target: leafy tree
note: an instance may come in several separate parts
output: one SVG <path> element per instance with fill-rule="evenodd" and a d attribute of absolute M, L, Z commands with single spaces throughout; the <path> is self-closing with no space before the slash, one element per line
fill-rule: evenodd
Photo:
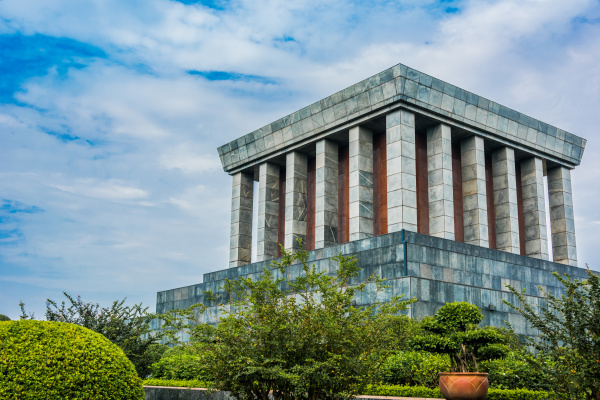
<path fill-rule="evenodd" d="M 21 311 L 20 320 L 33 320 L 36 318 L 35 317 L 34 313 L 27 313 L 25 310 L 25 304 L 22 300 L 19 302 L 19 306 Z"/>
<path fill-rule="evenodd" d="M 509 286 L 510 291 L 518 297 L 521 306 L 516 306 L 505 301 L 506 304 L 521 314 L 538 332 L 538 338 L 532 338 L 531 343 L 536 349 L 549 356 L 554 362 L 540 365 L 540 367 L 551 368 L 551 373 L 556 379 L 556 392 L 565 394 L 569 398 L 576 398 L 583 393 L 588 400 L 600 400 L 600 281 L 599 277 L 588 269 L 586 280 L 571 279 L 570 275 L 557 273 L 553 274 L 565 288 L 565 294 L 559 298 L 541 288 L 543 303 L 537 307 L 527 302 L 524 291 L 520 292 Z"/>
<path fill-rule="evenodd" d="M 433 317 L 425 317 L 422 321 L 422 328 L 429 334 L 417 336 L 411 341 L 414 349 L 449 355 L 452 372 L 464 372 L 479 371 L 479 361 L 500 358 L 507 354 L 508 348 L 502 344 L 505 340 L 503 335 L 497 330 L 489 327 L 483 328 L 477 326 L 485 319 L 478 307 L 465 302 L 453 302 L 442 306 Z"/>
<path fill-rule="evenodd" d="M 3 314 L 0 314 L 0 322 L 5 321 L 10 321 L 11 319 L 7 316 Z"/>
<path fill-rule="evenodd" d="M 82 302 L 80 295 L 75 298 L 64 292 L 69 304 L 61 302 L 60 306 L 52 300 L 47 300 L 45 317 L 49 321 L 55 321 L 72 323 L 90 329 L 103 335 L 113 343 L 120 347 L 133 364 L 140 377 L 147 377 L 151 372 L 150 368 L 153 363 L 159 360 L 162 353 L 157 352 L 154 345 L 159 338 L 155 335 L 150 335 L 149 322 L 155 318 L 154 314 L 147 313 L 148 307 L 142 308 L 141 303 L 131 306 L 124 306 L 125 299 L 118 301 L 114 301 L 110 307 L 102 307 L 98 304 Z M 26 315 L 23 306 L 22 308 L 23 315 Z"/>
<path fill-rule="evenodd" d="M 412 301 L 403 301 L 397 295 L 388 302 L 361 308 L 354 306 L 354 299 L 368 288 L 376 292 L 383 289 L 380 279 L 373 276 L 358 285 L 351 285 L 351 281 L 359 272 L 356 259 L 339 255 L 333 258 L 340 264 L 335 275 L 329 276 L 308 264 L 308 252 L 303 250 L 293 253 L 283 250 L 281 261 L 272 263 L 273 269 L 264 269 L 262 275 L 255 280 L 243 277 L 225 282 L 224 289 L 232 299 L 230 305 L 220 307 L 222 316 L 217 327 L 199 323 L 191 332 L 191 339 L 206 355 L 206 365 L 217 389 L 230 391 L 239 400 L 268 400 L 270 391 L 274 400 L 316 399 L 344 399 L 359 394 L 372 378 L 390 350 L 390 344 L 394 343 L 393 324 L 397 317 Z M 207 312 L 207 306 L 197 305 L 178 315 L 193 318 L 195 312 Z M 206 291 L 208 297 L 216 302 L 216 295 Z"/>

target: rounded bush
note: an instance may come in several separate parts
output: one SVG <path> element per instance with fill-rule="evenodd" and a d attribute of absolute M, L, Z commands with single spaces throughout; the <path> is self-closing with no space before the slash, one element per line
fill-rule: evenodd
<path fill-rule="evenodd" d="M 0 322 L 0 399 L 91 399 L 144 400 L 144 394 L 141 380 L 137 375 L 134 367 L 119 347 L 113 344 L 103 336 L 88 329 L 73 324 L 47 321 L 24 320 L 23 321 Z"/>
<path fill-rule="evenodd" d="M 11 320 L 8 316 L 1 314 L 0 315 L 0 322 L 6 321 L 10 321 Z"/>

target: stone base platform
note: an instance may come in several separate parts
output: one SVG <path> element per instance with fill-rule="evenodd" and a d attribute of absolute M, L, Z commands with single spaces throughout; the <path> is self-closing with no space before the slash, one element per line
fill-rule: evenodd
<path fill-rule="evenodd" d="M 574 278 L 583 279 L 587 277 L 585 269 L 448 240 L 403 230 L 393 233 L 310 251 L 310 262 L 315 264 L 318 270 L 334 274 L 337 263 L 330 258 L 340 253 L 347 255 L 356 255 L 361 271 L 353 283 L 362 282 L 372 274 L 380 275 L 390 287 L 376 294 L 374 284 L 356 298 L 357 305 L 364 306 L 377 302 L 383 302 L 395 295 L 402 295 L 406 298 L 417 298 L 408 313 L 413 319 L 435 314 L 436 310 L 448 302 L 465 301 L 476 305 L 481 308 L 485 316 L 484 324 L 494 326 L 505 327 L 505 321 L 509 322 L 518 334 L 530 336 L 534 333 L 523 318 L 504 304 L 502 299 L 517 305 L 519 300 L 506 288 L 507 283 L 518 290 L 526 289 L 529 302 L 537 303 L 541 300 L 538 286 L 560 297 L 565 290 L 551 272 L 567 273 Z M 217 295 L 218 303 L 228 303 L 228 295 L 220 289 L 226 278 L 257 277 L 264 267 L 268 267 L 271 261 L 265 261 L 204 274 L 204 283 L 158 292 L 156 309 L 157 313 L 164 313 L 170 310 L 187 308 L 194 304 L 206 302 L 204 291 L 211 290 Z M 216 323 L 220 314 L 216 305 L 206 304 L 211 306 L 211 313 L 200 318 L 203 322 Z M 301 272 L 300 266 L 292 266 L 291 279 Z M 157 321 L 153 321 L 153 329 L 161 329 Z"/>
<path fill-rule="evenodd" d="M 207 389 L 199 388 L 166 387 L 160 386 L 144 386 L 145 400 L 236 400 L 229 392 L 215 391 L 208 391 Z M 362 396 L 356 396 L 357 399 L 366 400 L 438 400 L 440 399 L 426 398 L 418 398 L 379 396 L 364 395 Z"/>

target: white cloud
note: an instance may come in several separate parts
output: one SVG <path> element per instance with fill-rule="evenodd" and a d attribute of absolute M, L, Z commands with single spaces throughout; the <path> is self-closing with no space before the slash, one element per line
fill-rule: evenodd
<path fill-rule="evenodd" d="M 170 149 L 161 156 L 161 163 L 164 168 L 169 169 L 177 169 L 188 174 L 199 174 L 208 171 L 214 171 L 221 168 L 221 163 L 217 154 L 213 152 L 213 154 L 202 154 L 203 149 L 195 149 L 193 144 L 182 144 Z"/>
<path fill-rule="evenodd" d="M 31 307 L 42 307 L 46 296 L 58 298 L 61 289 L 104 301 L 125 297 L 153 306 L 156 291 L 200 282 L 202 273 L 227 267 L 229 233 L 230 179 L 222 171 L 216 147 L 395 64 L 401 62 L 590 139 L 582 166 L 573 173 L 580 260 L 592 262 L 600 256 L 594 243 L 600 214 L 596 205 L 600 152 L 594 128 L 599 125 L 600 81 L 596 60 L 600 59 L 599 25 L 583 21 L 600 16 L 598 3 L 586 0 L 562 1 L 466 1 L 458 14 L 445 14 L 432 2 L 408 1 L 364 4 L 339 0 L 287 2 L 271 0 L 233 1 L 231 8 L 221 11 L 164 0 L 133 1 L 5 0 L 0 3 L 0 33 L 18 32 L 70 38 L 102 48 L 109 55 L 82 69 L 71 68 L 66 75 L 51 69 L 48 75 L 29 79 L 17 97 L 22 104 L 0 104 L 0 185 L 3 197 L 43 208 L 43 213 L 24 216 L 14 223 L 23 235 L 0 254 L 1 271 L 0 282 L 0 304 L 16 304 L 14 297 L 23 292 Z M 275 84 L 252 81 L 210 81 L 185 73 L 189 70 L 216 70 L 268 77 Z M 60 134 L 81 138 L 61 141 Z"/>
<path fill-rule="evenodd" d="M 142 199 L 148 197 L 148 193 L 144 190 L 131 186 L 117 180 L 110 180 L 106 182 L 100 182 L 90 179 L 83 179 L 69 185 L 55 184 L 49 184 L 49 186 L 60 190 L 81 196 L 92 197 L 100 199 L 115 201 L 132 200 Z"/>

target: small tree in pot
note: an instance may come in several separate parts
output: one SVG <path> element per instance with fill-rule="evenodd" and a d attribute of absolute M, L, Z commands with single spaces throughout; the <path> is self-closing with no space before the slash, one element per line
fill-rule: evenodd
<path fill-rule="evenodd" d="M 508 348 L 503 344 L 504 336 L 491 327 L 480 328 L 479 324 L 483 321 L 484 317 L 478 307 L 465 302 L 456 302 L 447 304 L 439 309 L 433 317 L 427 317 L 423 319 L 422 326 L 428 334 L 415 337 L 412 342 L 414 349 L 449 355 L 451 365 L 451 372 L 445 373 L 440 373 L 440 390 L 446 399 L 482 399 L 486 396 L 488 387 L 487 374 L 478 372 L 479 361 L 500 358 L 507 354 Z"/>

